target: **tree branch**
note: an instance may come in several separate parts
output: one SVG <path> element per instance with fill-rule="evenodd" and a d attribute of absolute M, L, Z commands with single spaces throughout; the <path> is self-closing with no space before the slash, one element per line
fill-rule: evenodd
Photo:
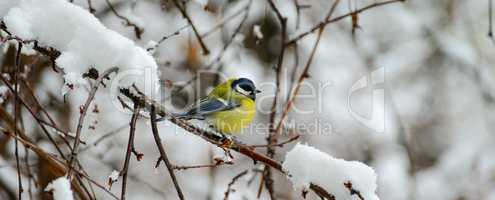
<path fill-rule="evenodd" d="M 178 195 L 179 199 L 183 200 L 185 199 L 177 180 L 176 176 L 175 175 L 173 167 L 170 161 L 169 160 L 164 147 L 161 141 L 158 130 L 156 122 L 156 115 L 155 106 L 151 106 L 150 117 L 151 126 L 154 139 L 160 154 L 160 157 L 157 163 L 157 167 L 161 159 L 165 164 L 166 166 L 174 185 Z"/>
<path fill-rule="evenodd" d="M 193 23 L 191 17 L 187 14 L 186 9 L 182 7 L 178 1 L 179 0 L 172 0 L 172 2 L 178 9 L 184 18 L 186 18 L 186 19 L 191 26 L 196 37 L 203 51 L 204 56 L 205 55 L 207 55 L 210 53 L 208 49 L 202 39 L 196 27 Z"/>
<path fill-rule="evenodd" d="M 134 140 L 136 124 L 139 113 L 140 106 L 137 104 L 135 104 L 133 113 L 130 124 L 130 130 L 129 137 L 126 154 L 124 163 L 124 167 L 120 173 L 121 176 L 122 174 L 123 180 L 122 185 L 121 200 L 125 200 L 126 188 L 127 182 L 127 178 L 131 155 L 134 144 Z"/>
<path fill-rule="evenodd" d="M 70 181 L 70 179 L 72 171 L 72 164 L 75 159 L 76 159 L 80 142 L 80 138 L 83 125 L 85 116 L 90 105 L 95 96 L 97 90 L 100 84 L 109 74 L 113 72 L 117 72 L 119 68 L 115 67 L 112 67 L 101 74 L 97 79 L 92 87 L 92 88 L 85 103 L 82 108 L 78 122 L 75 139 L 72 150 L 70 160 L 68 164 L 69 168 L 69 171 L 67 176 Z"/>
<path fill-rule="evenodd" d="M 326 25 L 332 23 L 339 21 L 347 17 L 359 14 L 360 13 L 372 8 L 381 6 L 398 2 L 403 2 L 406 0 L 389 0 L 387 1 L 374 3 L 364 7 L 340 16 L 336 17 L 332 19 L 326 20 L 319 23 L 313 27 L 308 31 L 301 34 L 288 41 L 286 44 L 287 46 L 295 44 L 297 41 L 303 38 L 317 30 Z"/>

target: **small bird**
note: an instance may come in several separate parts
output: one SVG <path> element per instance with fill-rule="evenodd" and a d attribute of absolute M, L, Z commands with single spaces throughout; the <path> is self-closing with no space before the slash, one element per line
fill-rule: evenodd
<path fill-rule="evenodd" d="M 244 78 L 232 78 L 217 86 L 206 96 L 202 98 L 188 111 L 184 113 L 174 115 L 174 117 L 188 120 L 193 119 L 205 120 L 209 121 L 216 130 L 223 134 L 231 134 L 240 132 L 241 130 L 252 122 L 256 111 L 255 98 L 256 100 L 256 94 L 262 91 L 257 90 L 254 84 L 250 79 Z"/>

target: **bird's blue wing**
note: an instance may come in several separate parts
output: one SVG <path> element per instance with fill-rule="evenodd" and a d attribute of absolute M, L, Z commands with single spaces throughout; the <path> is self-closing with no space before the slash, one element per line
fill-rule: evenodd
<path fill-rule="evenodd" d="M 204 119 L 204 116 L 213 113 L 221 111 L 229 110 L 239 106 L 239 105 L 231 103 L 225 100 L 217 98 L 203 98 L 205 99 L 201 99 L 197 105 L 193 107 L 187 112 L 179 116 L 185 118 L 189 118 Z"/>

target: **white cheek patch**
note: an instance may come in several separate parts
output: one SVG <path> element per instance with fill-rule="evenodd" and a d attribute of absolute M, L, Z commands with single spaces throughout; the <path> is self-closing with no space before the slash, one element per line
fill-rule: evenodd
<path fill-rule="evenodd" d="M 243 89 L 242 89 L 238 84 L 235 88 L 236 91 L 242 94 L 247 96 L 250 95 L 250 92 L 247 91 Z"/>

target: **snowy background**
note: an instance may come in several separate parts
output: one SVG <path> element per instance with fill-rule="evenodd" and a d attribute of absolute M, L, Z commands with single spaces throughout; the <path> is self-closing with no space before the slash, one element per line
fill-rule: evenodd
<path fill-rule="evenodd" d="M 374 199 L 375 195 L 384 200 L 428 199 L 495 199 L 495 137 L 493 133 L 495 93 L 494 63 L 495 45 L 487 35 L 489 28 L 489 1 L 455 1 L 451 0 L 421 1 L 410 0 L 378 6 L 326 26 L 303 85 L 282 130 L 281 142 L 300 134 L 298 139 L 278 149 L 274 159 L 284 163 L 284 168 L 294 175 L 290 178 L 273 171 L 275 199 L 301 199 L 301 184 L 320 178 L 322 186 L 333 186 L 330 180 L 343 178 L 355 181 L 366 199 Z M 262 92 L 257 98 L 258 111 L 252 126 L 235 137 L 247 144 L 266 144 L 271 103 L 274 98 L 277 60 L 280 52 L 280 24 L 267 0 L 185 0 L 186 11 L 210 53 L 205 55 L 192 28 L 170 0 L 109 0 L 113 8 L 105 1 L 75 0 L 71 3 L 61 0 L 1 0 L 0 15 L 6 31 L 0 31 L 0 67 L 4 77 L 9 80 L 13 78 L 17 46 L 14 36 L 23 40 L 37 40 L 42 47 L 52 47 L 62 53 L 55 62 L 59 70 L 53 69 L 49 56 L 42 55 L 28 41 L 22 49 L 20 77 L 29 83 L 38 101 L 54 119 L 62 130 L 75 134 L 81 107 L 85 102 L 92 84 L 80 75 L 94 68 L 101 72 L 116 65 L 120 72 L 98 90 L 83 124 L 78 159 L 93 180 L 108 188 L 109 177 L 117 180 L 109 190 L 120 198 L 121 180 L 111 172 L 121 170 L 125 159 L 131 113 L 123 108 L 115 97 L 116 87 L 134 84 L 172 111 L 179 111 L 228 77 L 246 77 L 252 79 Z M 257 199 L 264 165 L 234 152 L 233 165 L 181 170 L 175 172 L 186 199 L 223 199 L 228 184 L 240 171 L 249 170 L 232 187 L 229 199 Z M 139 118 L 136 130 L 135 149 L 144 155 L 141 162 L 131 155 L 126 199 L 177 199 L 177 194 L 164 164 L 154 169 L 158 155 L 148 119 Z M 172 163 L 178 166 L 214 164 L 214 158 L 224 157 L 223 150 L 165 121 L 158 124 L 162 140 Z M 334 1 L 291 1 L 274 0 L 276 6 L 287 20 L 287 38 L 291 40 L 324 20 Z M 285 50 L 277 117 L 278 122 L 290 92 L 311 54 L 317 35 L 316 30 Z M 57 197 L 44 191 L 48 184 L 63 174 L 53 175 L 45 162 L 19 145 L 24 190 L 22 199 L 36 199 Z M 17 198 L 18 190 L 14 139 L 2 133 L 0 137 L 0 199 Z M 21 106 L 19 125 L 37 146 L 54 154 L 58 153 L 28 110 Z M 1 82 L 0 99 L 3 112 L 0 124 L 2 131 L 9 129 L 7 115 L 13 116 L 13 93 Z M 343 0 L 337 6 L 331 19 L 383 0 Z M 355 195 L 349 195 L 341 188 L 327 189 L 339 199 L 360 199 Z M 47 127 L 67 156 L 71 152 L 58 136 L 60 131 Z M 114 199 L 109 194 L 95 187 L 97 199 Z M 259 199 L 271 199 L 267 189 L 263 188 Z M 307 199 L 318 199 L 314 193 L 309 192 Z M 94 9 L 94 15 L 89 13 L 88 1 Z M 34 101 L 26 94 L 29 103 L 35 105 Z M 361 162 L 348 163 L 338 159 Z M 257 148 L 264 154 L 266 148 Z"/>

